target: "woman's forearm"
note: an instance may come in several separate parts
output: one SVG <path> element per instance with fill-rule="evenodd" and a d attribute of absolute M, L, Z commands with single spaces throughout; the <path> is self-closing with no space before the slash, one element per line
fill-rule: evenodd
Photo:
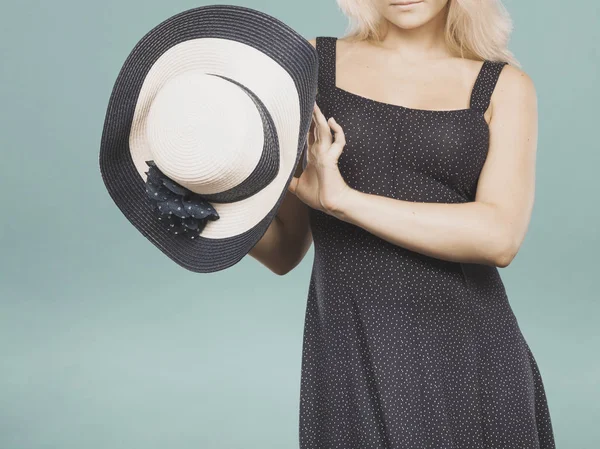
<path fill-rule="evenodd" d="M 276 216 L 270 224 L 265 233 L 247 254 L 254 258 L 272 271 L 277 274 L 281 274 L 286 271 L 286 262 L 282 259 L 280 249 L 283 245 L 283 224 Z"/>
<path fill-rule="evenodd" d="M 517 251 L 517 246 L 511 237 L 508 224 L 494 205 L 480 202 L 455 203 L 426 203 L 405 201 L 366 193 L 350 188 L 347 193 L 329 212 L 333 216 L 358 226 L 392 243 L 423 254 L 450 261 L 469 263 L 478 263 L 503 267 L 508 265 Z"/>
<path fill-rule="evenodd" d="M 283 275 L 287 273 L 299 264 L 307 252 L 312 242 L 312 235 L 310 231 L 308 212 L 308 207 L 291 193 L 287 193 L 276 215 L 265 233 L 248 254 L 256 259 L 276 274 Z"/>

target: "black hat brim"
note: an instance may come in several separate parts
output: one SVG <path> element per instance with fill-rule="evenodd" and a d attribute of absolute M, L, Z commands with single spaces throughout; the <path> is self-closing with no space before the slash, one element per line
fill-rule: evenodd
<path fill-rule="evenodd" d="M 210 5 L 187 10 L 166 20 L 148 32 L 136 45 L 127 58 L 115 82 L 106 113 L 100 149 L 99 162 L 102 178 L 110 196 L 127 219 L 149 240 L 166 255 L 181 266 L 193 272 L 208 273 L 225 269 L 239 262 L 264 235 L 286 194 L 294 172 L 306 143 L 306 137 L 309 130 L 317 88 L 318 58 L 315 48 L 292 28 L 275 18 L 259 11 L 245 7 L 229 5 Z M 146 75 L 158 58 L 171 47 L 187 40 L 210 37 L 235 40 L 256 48 L 277 62 L 287 71 L 294 82 L 299 96 L 300 118 L 296 159 L 286 181 L 285 186 L 275 204 L 262 220 L 252 228 L 238 235 L 219 239 L 200 237 L 193 239 L 171 233 L 158 221 L 146 196 L 145 183 L 136 170 L 129 149 L 129 135 L 138 97 Z"/>

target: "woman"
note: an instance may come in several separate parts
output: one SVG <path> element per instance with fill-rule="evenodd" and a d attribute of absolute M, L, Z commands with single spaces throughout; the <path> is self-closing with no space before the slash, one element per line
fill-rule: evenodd
<path fill-rule="evenodd" d="M 315 255 L 305 319 L 300 410 L 300 445 L 302 449 L 443 449 L 551 449 L 556 446 L 540 371 L 514 316 L 497 268 L 509 266 L 525 236 L 533 206 L 537 125 L 537 103 L 534 85 L 506 48 L 511 23 L 501 3 L 491 0 L 338 0 L 342 9 L 356 24 L 346 38 L 319 37 L 311 41 L 319 53 L 319 87 L 304 165 L 299 167 L 276 219 L 250 254 L 278 275 L 287 273 L 300 262 L 314 239 Z"/>

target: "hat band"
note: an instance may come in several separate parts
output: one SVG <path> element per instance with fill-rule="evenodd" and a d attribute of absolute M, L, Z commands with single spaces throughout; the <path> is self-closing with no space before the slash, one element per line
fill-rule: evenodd
<path fill-rule="evenodd" d="M 210 75 L 218 76 L 239 86 L 252 100 L 255 104 L 262 120 L 264 141 L 263 148 L 260 159 L 254 169 L 242 182 L 231 188 L 220 192 L 209 194 L 201 194 L 200 196 L 208 201 L 223 203 L 229 203 L 239 201 L 254 195 L 272 182 L 276 177 L 278 173 L 280 165 L 280 155 L 279 142 L 275 125 L 271 116 L 265 105 L 256 94 L 239 82 L 235 80 L 222 75 L 211 73 L 206 73 Z"/>
<path fill-rule="evenodd" d="M 279 157 L 279 147 L 276 128 L 271 116 L 266 107 L 256 94 L 239 82 L 225 76 L 212 73 L 206 73 L 210 75 L 218 76 L 239 86 L 253 101 L 262 120 L 264 141 L 261 157 L 251 174 L 240 183 L 232 188 L 224 191 L 211 194 L 199 194 L 191 191 L 170 178 L 161 171 L 152 160 L 145 162 L 150 167 L 147 173 L 146 188 L 147 196 L 153 206 L 153 210 L 158 218 L 169 231 L 194 238 L 200 234 L 206 225 L 208 220 L 219 220 L 219 215 L 209 202 L 234 202 L 250 197 L 268 185 L 277 176 L 280 164 Z"/>

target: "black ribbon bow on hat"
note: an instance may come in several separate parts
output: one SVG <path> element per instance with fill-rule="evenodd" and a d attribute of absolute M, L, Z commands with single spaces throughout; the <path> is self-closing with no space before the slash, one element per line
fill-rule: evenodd
<path fill-rule="evenodd" d="M 220 218 L 217 212 L 211 204 L 200 195 L 182 186 L 165 175 L 156 165 L 153 161 L 145 161 L 149 168 L 147 173 L 146 192 L 148 197 L 154 205 L 154 211 L 160 221 L 169 231 L 179 235 L 188 236 L 193 239 L 199 235 L 206 225 L 208 220 L 214 221 Z"/>

